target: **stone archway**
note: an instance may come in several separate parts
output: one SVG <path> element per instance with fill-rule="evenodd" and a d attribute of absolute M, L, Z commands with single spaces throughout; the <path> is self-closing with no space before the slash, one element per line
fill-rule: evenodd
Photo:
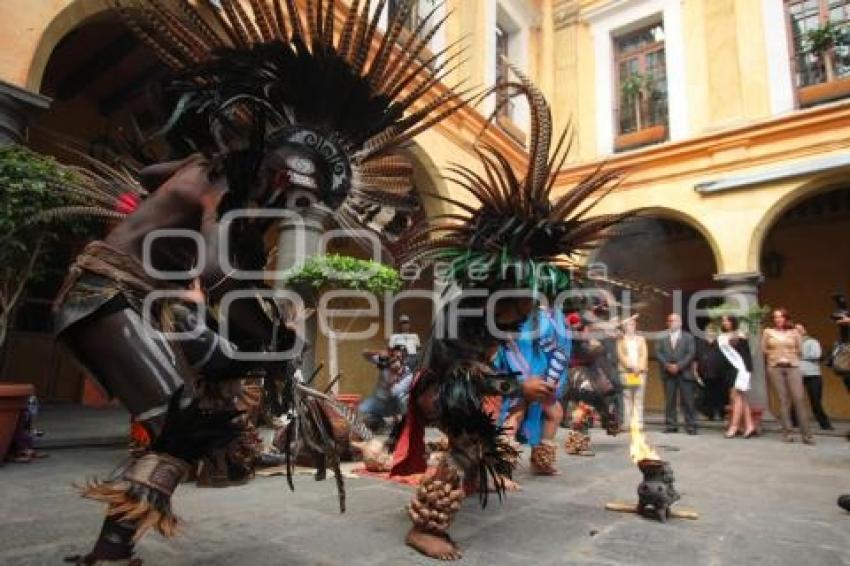
<path fill-rule="evenodd" d="M 715 247 L 701 224 L 679 212 L 661 208 L 644 211 L 641 216 L 623 225 L 618 231 L 618 235 L 610 239 L 590 257 L 596 270 L 603 266 L 611 277 L 652 285 L 668 292 L 669 297 L 653 293 L 632 294 L 628 296 L 631 311 L 640 314 L 639 327 L 643 332 L 658 333 L 664 329 L 666 314 L 675 311 L 681 312 L 687 329 L 694 332 L 705 324 L 706 320 L 698 320 L 698 328 L 691 328 L 689 322 L 692 307 L 707 308 L 714 304 L 691 304 L 699 292 L 715 288 L 714 276 L 718 273 L 720 260 Z M 648 409 L 659 410 L 664 407 L 664 395 L 657 364 L 649 366 L 652 377 L 648 380 L 645 404 Z M 625 305 L 626 294 L 616 291 Z M 655 338 L 658 334 L 650 334 L 647 338 Z"/>
<path fill-rule="evenodd" d="M 801 202 L 846 184 L 847 171 L 835 174 L 813 178 L 792 187 L 774 201 L 757 222 L 753 230 L 747 254 L 747 261 L 752 271 L 758 271 L 761 266 L 761 258 L 765 241 L 770 231 L 784 214 Z"/>
<path fill-rule="evenodd" d="M 73 3 L 56 17 L 45 33 L 51 40 L 42 42 L 40 50 L 53 46 L 46 60 L 35 65 L 31 72 L 30 80 L 37 82 L 40 93 L 53 99 L 50 110 L 43 113 L 33 122 L 29 145 L 40 151 L 54 154 L 66 161 L 74 159 L 63 151 L 63 146 L 68 145 L 107 162 L 124 161 L 133 167 L 168 157 L 167 144 L 152 136 L 167 119 L 160 84 L 167 71 L 154 53 L 125 25 L 116 11 L 93 1 Z M 51 37 L 56 29 L 66 30 L 66 36 L 59 38 Z"/>
<path fill-rule="evenodd" d="M 652 208 L 641 212 L 640 216 L 629 221 L 618 229 L 618 235 L 610 239 L 591 255 L 590 262 L 604 267 L 611 276 L 653 285 L 672 294 L 668 299 L 657 295 L 647 296 L 638 299 L 647 311 L 642 316 L 642 328 L 660 328 L 663 324 L 665 312 L 676 307 L 677 296 L 682 295 L 683 306 L 687 307 L 687 297 L 699 291 L 716 287 L 713 276 L 722 270 L 722 260 L 716 244 L 705 227 L 695 219 L 679 211 L 662 208 Z"/>
<path fill-rule="evenodd" d="M 73 0 L 51 18 L 49 22 L 45 25 L 36 45 L 29 64 L 24 86 L 29 90 L 35 92 L 40 92 L 49 61 L 60 42 L 76 29 L 84 24 L 92 18 L 114 10 L 112 3 L 108 0 Z"/>
<path fill-rule="evenodd" d="M 159 105 L 148 99 L 148 88 L 164 70 L 154 55 L 125 27 L 107 1 L 81 0 L 71 3 L 50 21 L 43 32 L 27 80 L 29 86 L 53 101 L 50 107 L 31 120 L 28 145 L 38 151 L 55 156 L 65 163 L 79 163 L 81 159 L 65 150 L 67 146 L 111 164 L 121 163 L 136 166 L 158 159 L 162 154 L 142 155 L 149 150 L 140 141 L 165 120 L 154 112 Z M 39 396 L 48 401 L 76 402 L 85 399 L 81 373 L 54 341 L 50 305 L 59 288 L 65 267 L 84 242 L 66 241 L 51 259 L 58 266 L 48 277 L 30 284 L 15 321 L 15 330 L 10 337 L 12 355 L 8 356 L 1 374 L 25 376 L 36 384 Z M 161 144 L 156 151 L 163 151 Z"/>
<path fill-rule="evenodd" d="M 761 303 L 773 307 L 783 306 L 788 308 L 793 318 L 806 326 L 809 333 L 820 342 L 825 355 L 837 337 L 837 330 L 829 315 L 835 308 L 831 295 L 836 292 L 847 293 L 850 289 L 850 247 L 845 244 L 850 228 L 850 182 L 837 183 L 833 178 L 831 182 L 811 183 L 794 192 L 768 212 L 761 239 L 752 242 L 759 245 L 759 259 L 764 280 L 760 288 Z M 840 380 L 828 368 L 824 368 L 824 408 L 832 417 L 850 418 L 850 401 Z M 777 407 L 775 397 L 771 404 Z"/>

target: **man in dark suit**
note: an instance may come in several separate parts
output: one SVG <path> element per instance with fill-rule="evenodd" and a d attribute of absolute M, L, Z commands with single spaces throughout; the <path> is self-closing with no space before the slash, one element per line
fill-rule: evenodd
<path fill-rule="evenodd" d="M 672 312 L 667 318 L 668 331 L 664 337 L 658 341 L 656 348 L 656 356 L 661 366 L 664 383 L 666 404 L 665 413 L 665 432 L 678 432 L 677 413 L 677 403 L 681 401 L 685 416 L 686 429 L 689 434 L 696 434 L 695 390 L 697 386 L 696 377 L 693 372 L 692 363 L 696 353 L 695 339 L 693 335 L 681 329 L 682 323 L 680 315 Z"/>

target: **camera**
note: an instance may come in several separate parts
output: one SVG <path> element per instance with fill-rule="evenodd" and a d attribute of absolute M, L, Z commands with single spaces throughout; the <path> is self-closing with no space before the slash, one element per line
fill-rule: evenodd
<path fill-rule="evenodd" d="M 391 363 L 391 357 L 384 355 L 380 355 L 377 359 L 377 367 L 380 369 L 386 369 L 390 367 Z"/>
<path fill-rule="evenodd" d="M 841 293 L 834 293 L 832 297 L 837 309 L 829 316 L 835 321 L 841 320 L 846 317 L 850 316 L 850 308 L 848 308 L 847 297 Z"/>

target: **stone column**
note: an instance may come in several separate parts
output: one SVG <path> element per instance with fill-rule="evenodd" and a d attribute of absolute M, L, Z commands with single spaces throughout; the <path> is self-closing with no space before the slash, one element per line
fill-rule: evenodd
<path fill-rule="evenodd" d="M 758 293 L 758 286 L 763 280 L 763 276 L 755 271 L 746 273 L 728 274 L 718 274 L 714 276 L 715 281 L 723 285 L 723 293 L 731 299 L 735 297 L 748 309 L 759 306 Z M 760 346 L 760 338 L 761 328 L 749 328 L 749 338 L 750 348 L 753 360 L 753 369 L 751 387 L 749 398 L 752 408 L 758 411 L 768 410 L 768 400 L 764 359 Z"/>
<path fill-rule="evenodd" d="M 292 219 L 285 219 L 281 221 L 279 228 L 277 270 L 284 270 L 301 265 L 309 258 L 320 253 L 321 241 L 322 236 L 332 224 L 332 214 L 328 209 L 317 206 L 312 206 L 301 213 L 300 220 Z M 302 373 L 305 378 L 311 376 L 316 366 L 315 351 L 318 340 L 318 332 L 317 315 L 315 314 L 305 322 L 305 349 L 302 353 Z M 317 297 L 303 296 L 306 307 L 314 307 Z M 280 288 L 285 286 L 281 280 L 277 284 Z M 302 233 L 300 239 L 298 234 L 300 230 Z"/>
<path fill-rule="evenodd" d="M 0 81 L 0 145 L 5 145 L 24 142 L 27 137 L 27 128 L 33 115 L 39 111 L 47 109 L 51 103 L 51 99 L 13 85 L 4 81 Z"/>

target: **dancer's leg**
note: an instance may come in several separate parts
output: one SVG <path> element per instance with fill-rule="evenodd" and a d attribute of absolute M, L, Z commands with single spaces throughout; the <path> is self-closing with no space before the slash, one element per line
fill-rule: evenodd
<path fill-rule="evenodd" d="M 189 373 L 182 350 L 148 325 L 134 310 L 117 302 L 106 306 L 102 314 L 71 327 L 61 336 L 74 353 L 108 391 L 119 399 L 155 439 L 161 433 L 172 396 L 182 387 L 189 387 L 182 378 Z M 165 536 L 173 534 L 177 519 L 170 510 L 171 494 L 189 467 L 184 455 L 173 446 L 160 453 L 149 453 L 131 462 L 118 481 L 90 484 L 83 493 L 88 497 L 108 503 L 107 515 L 100 536 L 91 553 L 81 560 L 83 564 L 99 560 L 127 559 L 132 555 L 133 543 L 149 529 L 154 528 Z M 188 391 L 183 388 L 187 398 L 178 402 L 181 407 L 189 404 Z M 189 447 L 192 452 L 203 448 L 198 445 Z"/>
<path fill-rule="evenodd" d="M 408 509 L 408 513 L 413 524 L 406 538 L 406 543 L 413 548 L 425 555 L 440 560 L 456 560 L 462 558 L 462 553 L 448 535 L 450 525 L 460 508 L 464 495 L 458 470 L 446 460 L 439 465 L 434 473 L 424 477 Z"/>
<path fill-rule="evenodd" d="M 543 409 L 543 421 L 542 436 L 544 440 L 554 441 L 555 436 L 559 425 L 563 417 L 563 409 L 561 404 L 557 401 L 553 401 L 548 404 L 544 404 Z"/>

